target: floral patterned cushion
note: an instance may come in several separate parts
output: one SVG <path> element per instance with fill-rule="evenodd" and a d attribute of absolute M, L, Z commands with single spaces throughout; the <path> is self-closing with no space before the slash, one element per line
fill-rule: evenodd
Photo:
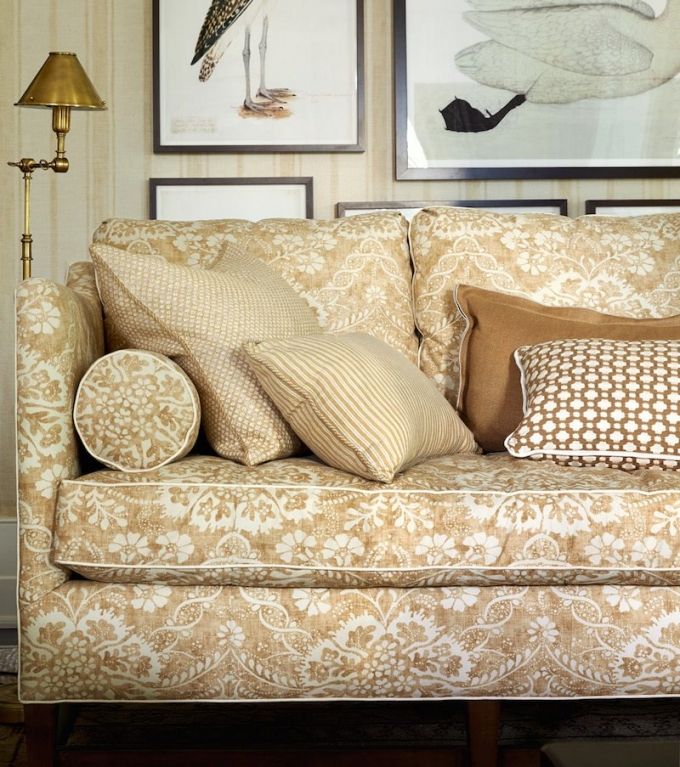
<path fill-rule="evenodd" d="M 74 406 L 74 423 L 84 446 L 93 457 L 108 467 L 125 471 L 141 471 L 157 468 L 185 456 L 195 444 L 200 427 L 201 411 L 198 393 L 186 373 L 175 363 L 161 354 L 135 349 L 125 349 L 101 357 L 87 371 L 80 382 Z"/>
<path fill-rule="evenodd" d="M 452 208 L 424 208 L 411 221 L 410 237 L 415 270 L 414 283 L 414 308 L 417 325 L 423 337 L 420 354 L 420 367 L 437 382 L 451 403 L 455 403 L 459 386 L 459 348 L 465 324 L 455 309 L 454 290 L 460 283 L 524 297 L 548 306 L 579 306 L 614 315 L 634 317 L 664 317 L 680 313 L 680 292 L 676 281 L 680 266 L 680 214 L 662 214 L 630 218 L 587 216 L 576 219 L 543 214 L 510 215 L 480 209 Z"/>
<path fill-rule="evenodd" d="M 675 509 L 680 508 L 680 474 L 673 472 L 633 472 L 559 467 L 548 463 L 518 460 L 504 454 L 489 456 L 462 454 L 431 459 L 407 470 L 391 484 L 376 483 L 332 468 L 312 458 L 290 458 L 249 468 L 215 457 L 192 457 L 144 474 L 102 471 L 61 483 L 57 505 L 55 561 L 96 581 L 197 585 L 282 586 L 306 588 L 461 585 L 602 583 L 680 585 L 680 538 L 675 534 Z"/>
<path fill-rule="evenodd" d="M 399 350 L 413 362 L 417 360 L 418 345 L 413 315 L 411 291 L 412 272 L 408 241 L 408 224 L 401 214 L 393 212 L 377 212 L 370 214 L 332 220 L 275 219 L 252 222 L 233 219 L 183 222 L 111 219 L 102 223 L 93 235 L 93 242 L 110 245 L 136 253 L 158 253 L 172 263 L 209 268 L 218 260 L 226 243 L 241 245 L 249 254 L 266 262 L 315 308 L 320 323 L 327 332 L 368 332 Z"/>

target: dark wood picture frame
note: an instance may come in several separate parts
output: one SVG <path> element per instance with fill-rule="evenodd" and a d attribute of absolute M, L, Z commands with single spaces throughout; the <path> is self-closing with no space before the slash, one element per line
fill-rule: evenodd
<path fill-rule="evenodd" d="M 165 187 L 230 187 L 234 186 L 238 187 L 253 186 L 259 187 L 276 186 L 299 186 L 303 188 L 305 193 L 304 213 L 302 217 L 310 219 L 313 217 L 313 177 L 237 177 L 215 178 L 149 178 L 149 217 L 155 220 L 158 216 L 158 191 Z M 251 220 L 273 217 L 265 213 Z M 200 216 L 194 216 L 189 212 L 185 219 L 203 218 Z M 221 218 L 231 218 L 240 216 L 230 216 L 227 210 Z"/>
<path fill-rule="evenodd" d="M 451 206 L 456 207 L 504 209 L 509 208 L 527 208 L 527 212 L 535 208 L 557 209 L 557 211 L 548 210 L 544 212 L 557 212 L 564 216 L 568 216 L 568 200 L 564 198 L 557 199 L 542 199 L 466 200 L 424 201 L 383 201 L 371 202 L 367 201 L 353 202 L 336 202 L 336 216 L 341 217 L 357 213 L 381 210 L 399 210 L 412 209 L 416 211 L 426 207 Z"/>
<path fill-rule="evenodd" d="M 622 208 L 631 208 L 635 209 L 644 208 L 665 208 L 670 207 L 677 208 L 680 213 L 680 199 L 606 199 L 602 200 L 587 200 L 585 203 L 585 211 L 586 215 L 613 215 L 605 213 L 599 213 L 599 209 Z M 646 213 L 636 212 L 632 212 L 625 215 L 649 215 Z M 649 214 L 654 213 L 653 209 Z"/>
<path fill-rule="evenodd" d="M 170 144 L 162 142 L 161 131 L 161 50 L 160 3 L 164 0 L 153 0 L 153 11 L 152 16 L 153 34 L 153 151 L 158 154 L 167 153 L 314 153 L 328 152 L 332 153 L 351 152 L 357 153 L 365 151 L 365 127 L 364 12 L 364 0 L 354 0 L 356 9 L 356 138 L 346 143 L 298 143 L 290 142 L 278 144 L 257 143 Z M 257 38 L 255 38 L 254 49 L 257 54 Z"/>
<path fill-rule="evenodd" d="M 494 167 L 482 166 L 456 165 L 455 161 L 445 167 L 419 167 L 409 166 L 408 130 L 415 131 L 413 117 L 409 114 L 408 73 L 408 56 L 418 55 L 407 50 L 407 0 L 393 0 L 393 56 L 395 99 L 395 178 L 399 180 L 472 179 L 628 178 L 671 177 L 680 177 L 680 165 L 655 165 L 651 164 L 623 165 L 601 159 L 599 165 L 559 165 L 557 158 L 555 164 L 547 166 L 520 165 L 521 160 L 512 160 L 513 165 L 503 165 L 502 160 Z M 418 10 L 427 14 L 427 7 L 419 7 L 423 0 L 410 0 L 419 3 Z M 450 26 L 441 24 L 442 33 L 450 34 Z M 460 96 L 453 88 L 451 92 L 451 98 Z M 477 157 L 485 157 L 484 153 L 480 151 Z"/>

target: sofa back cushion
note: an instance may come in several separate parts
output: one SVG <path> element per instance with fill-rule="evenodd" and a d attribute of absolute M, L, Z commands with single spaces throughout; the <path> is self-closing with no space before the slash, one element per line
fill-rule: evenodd
<path fill-rule="evenodd" d="M 461 283 L 524 297 L 548 306 L 583 307 L 610 314 L 629 317 L 663 317 L 680 313 L 680 214 L 663 214 L 629 218 L 586 216 L 577 219 L 543 214 L 508 215 L 477 208 L 424 208 L 411 221 L 410 239 L 414 264 L 414 308 L 417 326 L 422 335 L 420 354 L 420 368 L 434 379 L 452 403 L 456 402 L 459 385 L 459 350 L 465 323 L 454 304 L 454 288 Z"/>
<path fill-rule="evenodd" d="M 209 268 L 219 259 L 225 243 L 240 245 L 247 253 L 266 262 L 315 308 L 321 326 L 328 332 L 368 332 L 397 349 L 413 362 L 417 359 L 418 344 L 412 308 L 411 287 L 412 272 L 408 243 L 408 224 L 401 214 L 393 212 L 380 212 L 333 220 L 272 219 L 255 222 L 233 219 L 187 222 L 175 222 L 151 220 L 112 219 L 102 223 L 93 235 L 93 241 L 137 253 L 157 253 L 172 263 Z"/>

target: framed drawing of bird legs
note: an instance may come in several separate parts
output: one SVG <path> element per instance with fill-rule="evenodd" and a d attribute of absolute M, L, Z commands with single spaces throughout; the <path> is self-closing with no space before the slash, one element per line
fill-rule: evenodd
<path fill-rule="evenodd" d="M 680 0 L 602 1 L 574 0 L 393 0 L 397 179 L 478 179 L 650 177 L 680 176 L 680 135 L 676 127 L 680 110 L 680 47 L 676 41 L 680 23 Z"/>
<path fill-rule="evenodd" d="M 192 0 L 154 0 L 153 11 L 154 152 L 363 152 L 364 116 L 363 27 L 363 0 Z M 286 87 L 269 85 L 267 74 L 273 71 L 284 80 Z M 259 38 L 259 58 L 250 43 Z M 259 81 L 256 92 L 251 84 Z"/>
<path fill-rule="evenodd" d="M 269 24 L 269 16 L 265 15 L 263 19 L 262 28 L 262 36 L 259 44 L 260 64 L 260 83 L 257 94 L 268 102 L 277 105 L 284 105 L 287 99 L 295 97 L 295 94 L 287 88 L 268 88 L 266 84 L 266 65 L 267 43 Z"/>

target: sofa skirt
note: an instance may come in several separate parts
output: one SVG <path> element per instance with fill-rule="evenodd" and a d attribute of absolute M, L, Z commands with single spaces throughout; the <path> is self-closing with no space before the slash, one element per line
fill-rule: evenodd
<path fill-rule="evenodd" d="M 71 580 L 35 602 L 21 605 L 20 691 L 23 702 L 92 701 L 187 701 L 319 699 L 422 699 L 483 697 L 542 698 L 616 696 L 663 696 L 680 694 L 680 588 L 603 585 L 548 587 L 541 586 L 457 587 L 394 589 L 333 589 L 105 584 Z"/>

